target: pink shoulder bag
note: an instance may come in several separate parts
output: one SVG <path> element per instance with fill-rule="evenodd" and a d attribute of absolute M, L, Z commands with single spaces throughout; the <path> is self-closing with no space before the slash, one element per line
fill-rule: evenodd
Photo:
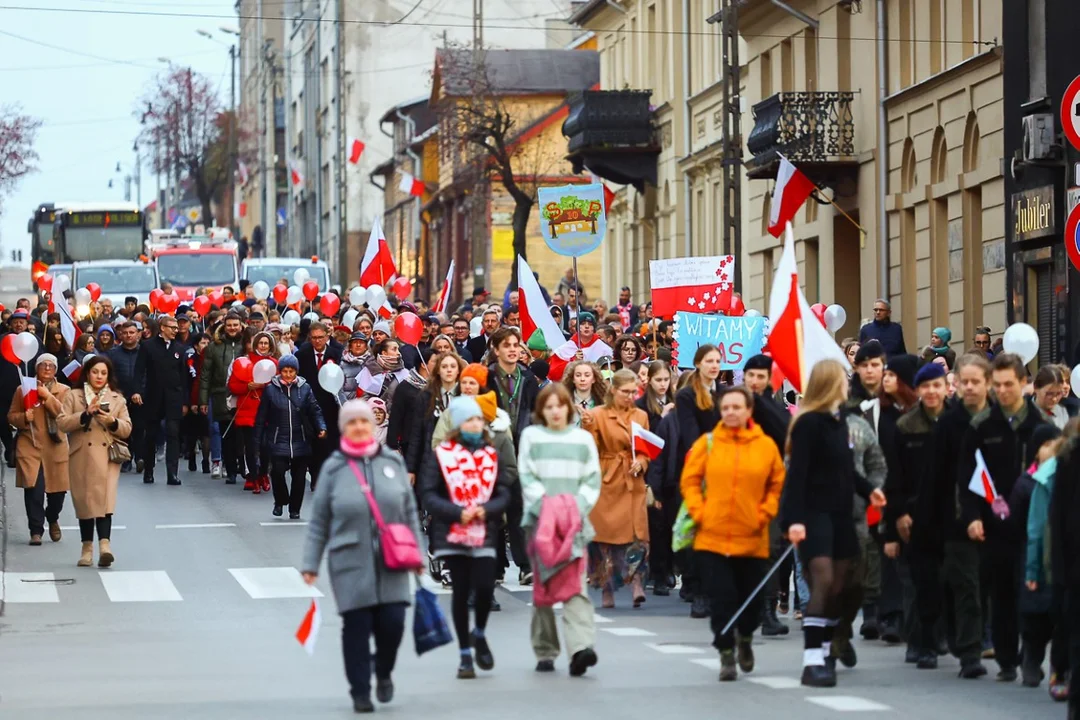
<path fill-rule="evenodd" d="M 416 538 L 410 527 L 402 523 L 385 523 L 373 493 L 359 468 L 353 460 L 349 460 L 349 464 L 366 498 L 372 515 L 378 528 L 382 555 L 387 569 L 394 571 L 412 571 L 423 568 L 424 564 Z"/>

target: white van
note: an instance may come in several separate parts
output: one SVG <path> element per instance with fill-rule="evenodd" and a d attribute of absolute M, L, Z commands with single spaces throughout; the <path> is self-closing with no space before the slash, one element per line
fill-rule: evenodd
<path fill-rule="evenodd" d="M 134 260 L 98 260 L 73 263 L 71 274 L 71 283 L 72 291 L 85 287 L 90 283 L 97 283 L 102 289 L 101 298 L 109 298 L 115 308 L 123 307 L 125 298 L 131 296 L 135 297 L 139 304 L 149 304 L 149 296 L 152 290 L 159 287 L 159 279 L 156 265 L 148 261 Z"/>
<path fill-rule="evenodd" d="M 272 288 L 283 279 L 290 285 L 294 284 L 293 278 L 296 270 L 302 268 L 308 271 L 310 278 L 318 283 L 320 292 L 324 292 L 330 288 L 331 282 L 328 265 L 324 261 L 310 258 L 297 258 L 276 257 L 272 258 L 246 259 L 241 263 L 240 278 L 248 280 L 252 284 L 261 280 L 265 282 Z"/>

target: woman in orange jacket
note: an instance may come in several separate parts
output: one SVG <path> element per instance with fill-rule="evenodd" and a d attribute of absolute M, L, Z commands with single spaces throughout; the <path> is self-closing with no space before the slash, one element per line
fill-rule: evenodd
<path fill-rule="evenodd" d="M 681 478 L 681 490 L 689 514 L 697 529 L 693 547 L 701 574 L 702 584 L 711 603 L 711 623 L 715 646 L 721 654 L 720 681 L 736 680 L 736 635 L 730 630 L 726 633 L 720 632 L 765 576 L 769 554 L 769 523 L 777 514 L 785 472 L 783 462 L 775 443 L 751 420 L 754 399 L 750 391 L 741 386 L 723 389 L 719 402 L 721 421 L 712 432 L 701 436 L 692 446 L 687 456 Z M 752 636 L 760 621 L 763 597 L 760 592 L 734 623 L 738 636 L 738 665 L 745 673 L 753 670 Z"/>

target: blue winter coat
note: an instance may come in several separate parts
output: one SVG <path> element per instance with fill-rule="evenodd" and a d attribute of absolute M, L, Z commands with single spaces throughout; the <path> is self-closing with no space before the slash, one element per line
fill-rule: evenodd
<path fill-rule="evenodd" d="M 279 376 L 275 376 L 263 391 L 254 428 L 256 448 L 262 446 L 265 438 L 272 457 L 301 457 L 310 455 L 312 451 L 312 442 L 317 435 L 326 430 L 324 418 L 311 387 L 302 376 L 289 385 L 283 385 Z"/>

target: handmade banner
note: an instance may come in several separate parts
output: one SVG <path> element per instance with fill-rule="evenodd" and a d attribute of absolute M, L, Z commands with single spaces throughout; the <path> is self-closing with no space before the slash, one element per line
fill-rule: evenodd
<path fill-rule="evenodd" d="M 541 233 L 546 243 L 551 250 L 561 255 L 579 257 L 593 251 L 601 244 L 606 232 L 606 216 L 603 186 L 599 184 L 579 185 L 540 187 L 538 193 L 538 202 L 541 212 Z"/>
<path fill-rule="evenodd" d="M 650 278 L 654 317 L 671 318 L 677 312 L 726 312 L 731 307 L 735 262 L 734 255 L 674 258 L 650 261 Z"/>
<path fill-rule="evenodd" d="M 674 355 L 679 368 L 693 368 L 693 359 L 698 348 L 703 345 L 715 345 L 721 353 L 721 370 L 741 370 L 748 358 L 761 353 L 764 343 L 767 320 L 764 316 L 746 317 L 734 317 L 688 312 L 680 312 L 675 315 L 674 335 L 677 342 Z"/>

